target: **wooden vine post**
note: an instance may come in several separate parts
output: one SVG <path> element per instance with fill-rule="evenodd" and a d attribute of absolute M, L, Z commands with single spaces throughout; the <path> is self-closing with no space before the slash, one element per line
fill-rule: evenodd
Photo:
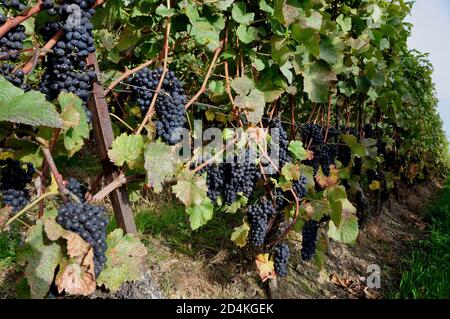
<path fill-rule="evenodd" d="M 103 168 L 104 176 L 109 184 L 119 176 L 119 169 L 109 160 L 108 151 L 113 143 L 114 137 L 108 107 L 106 101 L 103 87 L 99 78 L 100 71 L 95 54 L 88 55 L 88 65 L 94 67 L 97 77 L 93 82 L 93 95 L 88 103 L 90 109 L 92 113 L 92 120 L 94 136 L 97 146 L 100 159 Z M 137 232 L 132 211 L 129 202 L 128 194 L 125 185 L 111 192 L 109 196 L 113 207 L 114 212 L 118 225 L 122 228 L 125 233 L 135 233 Z"/>

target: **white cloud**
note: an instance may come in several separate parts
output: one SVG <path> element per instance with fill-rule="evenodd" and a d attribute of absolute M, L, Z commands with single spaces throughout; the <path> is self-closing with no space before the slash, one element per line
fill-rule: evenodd
<path fill-rule="evenodd" d="M 434 69 L 433 80 L 436 85 L 437 95 L 439 99 L 439 111 L 444 123 L 444 128 L 450 141 L 450 49 L 450 1 L 446 0 L 417 0 L 410 16 L 406 19 L 413 24 L 412 34 L 408 42 L 408 46 L 412 49 L 414 48 L 422 52 L 430 53 L 429 57 L 433 65 Z"/>

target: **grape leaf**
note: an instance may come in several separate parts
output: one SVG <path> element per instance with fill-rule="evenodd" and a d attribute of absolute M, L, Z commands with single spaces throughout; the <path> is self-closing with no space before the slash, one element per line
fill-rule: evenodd
<path fill-rule="evenodd" d="M 113 292 L 116 292 L 124 282 L 136 280 L 140 278 L 145 270 L 145 262 L 148 252 L 145 246 L 132 234 L 123 235 L 123 231 L 121 229 L 117 229 L 108 235 L 107 240 L 107 245 L 108 247 L 106 253 L 107 260 L 105 264 L 105 267 L 97 279 L 98 284 L 102 284 L 108 289 Z"/>
<path fill-rule="evenodd" d="M 320 53 L 320 36 L 317 30 L 310 28 L 303 28 L 298 24 L 293 24 L 292 27 L 292 36 L 298 43 L 302 45 L 312 54 L 317 58 L 319 57 Z"/>
<path fill-rule="evenodd" d="M 134 134 L 130 135 L 123 133 L 113 141 L 112 148 L 108 152 L 108 156 L 115 165 L 120 167 L 126 162 L 130 169 L 134 169 L 143 167 L 144 162 L 144 158 L 143 153 L 145 144 L 144 143 L 144 137 L 141 135 L 136 135 Z"/>
<path fill-rule="evenodd" d="M 230 84 L 234 91 L 238 94 L 242 96 L 246 96 L 250 91 L 250 90 L 255 88 L 254 82 L 251 79 L 244 75 L 244 76 L 237 78 L 233 79 Z"/>
<path fill-rule="evenodd" d="M 62 246 L 58 243 L 49 241 L 45 236 L 44 227 L 44 222 L 41 220 L 37 220 L 35 225 L 30 228 L 27 238 L 25 240 L 25 245 L 18 252 L 18 260 L 27 262 L 27 265 L 25 269 L 25 277 L 27 278 L 31 293 L 32 298 L 43 298 L 48 292 L 53 281 L 56 268 L 57 268 L 63 257 Z"/>
<path fill-rule="evenodd" d="M 300 141 L 294 141 L 294 140 L 289 143 L 288 149 L 290 152 L 295 158 L 296 159 L 300 161 L 307 159 L 307 153 L 303 146 L 303 143 Z"/>
<path fill-rule="evenodd" d="M 186 211 L 190 217 L 190 223 L 192 230 L 195 230 L 206 224 L 210 220 L 212 219 L 214 206 L 209 198 L 205 198 L 200 205 L 194 205 L 186 208 Z"/>
<path fill-rule="evenodd" d="M 352 153 L 357 155 L 359 157 L 363 157 L 367 156 L 367 151 L 365 147 L 362 144 L 358 143 L 356 136 L 350 134 L 346 134 L 342 136 L 342 140 L 348 145 L 351 150 Z"/>
<path fill-rule="evenodd" d="M 259 254 L 256 256 L 256 260 L 255 260 L 259 275 L 263 282 L 267 280 L 267 279 L 271 279 L 276 278 L 276 275 L 274 267 L 274 261 L 269 259 L 269 254 L 265 253 L 267 254 Z"/>
<path fill-rule="evenodd" d="M 256 40 L 258 32 L 258 30 L 254 27 L 250 26 L 246 26 L 242 24 L 237 28 L 236 33 L 238 37 L 242 42 L 246 44 L 250 43 L 255 40 Z"/>
<path fill-rule="evenodd" d="M 312 102 L 321 103 L 326 103 L 328 99 L 329 89 L 332 81 L 336 81 L 337 79 L 336 75 L 329 67 L 324 61 L 316 61 L 311 65 L 307 68 L 303 74 L 304 78 L 304 91 L 308 94 L 309 98 Z"/>
<path fill-rule="evenodd" d="M 300 166 L 296 164 L 290 163 L 288 163 L 284 165 L 281 171 L 282 172 L 282 176 L 288 181 L 292 181 L 297 180 L 300 178 Z"/>
<path fill-rule="evenodd" d="M 202 175 L 193 174 L 189 169 L 184 170 L 179 174 L 177 184 L 172 187 L 173 191 L 180 200 L 182 201 L 185 206 L 200 205 L 207 196 L 207 191 L 206 178 Z"/>
<path fill-rule="evenodd" d="M 33 126 L 44 126 L 56 128 L 62 128 L 62 121 L 54 105 L 46 101 L 44 94 L 35 91 L 31 91 L 24 93 L 16 88 L 10 83 L 2 78 L 1 78 L 0 87 L 2 87 L 2 92 L 0 96 L 0 121 L 5 121 L 30 125 Z"/>
<path fill-rule="evenodd" d="M 64 290 L 67 294 L 89 296 L 96 290 L 96 283 L 94 269 L 94 264 L 93 260 L 94 256 L 93 249 L 89 246 L 89 252 L 83 256 L 78 258 L 77 262 L 74 262 L 73 259 L 64 258 L 60 264 L 60 268 L 55 279 L 55 283 L 58 289 L 58 293 L 62 293 Z"/>
<path fill-rule="evenodd" d="M 250 230 L 250 226 L 246 223 L 242 223 L 244 224 L 238 227 L 235 227 L 233 232 L 231 235 L 231 239 L 237 246 L 241 248 L 245 246 L 246 244 L 248 235 Z"/>
<path fill-rule="evenodd" d="M 248 25 L 254 20 L 254 13 L 247 13 L 247 8 L 245 3 L 243 2 L 238 2 L 233 4 L 232 11 L 232 17 L 236 22 L 241 24 Z"/>
<path fill-rule="evenodd" d="M 61 116 L 63 123 L 64 146 L 68 152 L 68 157 L 72 156 L 84 146 L 84 139 L 89 138 L 89 127 L 86 113 L 82 106 L 82 100 L 72 93 L 61 93 L 58 97 L 58 101 L 61 107 Z"/>
<path fill-rule="evenodd" d="M 329 225 L 328 235 L 333 239 L 340 242 L 348 244 L 354 243 L 357 239 L 359 230 L 357 217 L 353 215 L 347 216 L 343 215 L 345 216 L 337 228 L 332 220 Z"/>
<path fill-rule="evenodd" d="M 176 171 L 178 165 L 175 159 L 175 147 L 170 146 L 162 143 L 158 141 L 148 144 L 144 154 L 145 162 L 144 166 L 147 172 L 148 184 L 153 188 L 156 193 L 162 192 L 162 184 L 169 178 L 173 177 Z"/>

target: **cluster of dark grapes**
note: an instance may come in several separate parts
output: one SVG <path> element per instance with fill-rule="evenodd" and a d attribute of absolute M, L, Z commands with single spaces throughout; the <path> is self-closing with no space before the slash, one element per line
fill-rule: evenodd
<path fill-rule="evenodd" d="M 29 192 L 25 189 L 32 179 L 35 169 L 31 163 L 23 163 L 9 158 L 4 160 L 0 160 L 0 190 L 4 204 L 10 206 L 14 212 L 17 212 L 24 208 L 29 202 Z"/>
<path fill-rule="evenodd" d="M 0 40 L 0 60 L 16 60 L 19 56 L 18 52 L 23 49 L 23 42 L 26 38 L 25 32 L 25 28 L 23 25 L 19 25 L 13 28 L 4 35 Z M 2 15 L 0 15 L 0 26 L 4 24 L 2 21 L 6 18 Z"/>
<path fill-rule="evenodd" d="M 314 153 L 314 158 L 320 165 L 325 176 L 329 176 L 330 174 L 330 165 L 334 164 L 336 158 L 338 154 L 338 146 L 334 144 L 324 144 L 319 147 L 319 149 L 318 147 Z"/>
<path fill-rule="evenodd" d="M 312 141 L 311 145 L 322 145 L 324 138 L 322 131 L 322 127 L 320 125 L 314 124 L 307 124 L 303 126 L 302 131 L 302 136 L 307 146 Z"/>
<path fill-rule="evenodd" d="M 265 198 L 263 198 L 260 202 L 253 205 L 248 206 L 247 211 L 247 219 L 250 226 L 250 230 L 249 239 L 250 244 L 256 247 L 263 245 L 267 234 L 268 222 L 270 218 L 274 215 L 276 211 L 272 203 Z"/>
<path fill-rule="evenodd" d="M 309 220 L 305 222 L 302 232 L 302 241 L 301 256 L 303 260 L 310 260 L 314 256 L 316 248 L 319 223 L 313 220 Z"/>
<path fill-rule="evenodd" d="M 274 266 L 276 274 L 280 277 L 284 277 L 287 276 L 288 272 L 287 268 L 290 255 L 290 251 L 289 246 L 285 243 L 280 243 L 274 250 Z"/>
<path fill-rule="evenodd" d="M 75 94 L 82 100 L 89 119 L 91 114 L 86 107 L 86 103 L 90 96 L 92 88 L 92 82 L 96 75 L 94 71 L 88 69 L 86 59 L 89 53 L 95 52 L 94 40 L 92 31 L 94 26 L 90 21 L 96 10 L 89 8 L 94 4 L 95 0 L 67 0 L 61 5 L 56 6 L 50 10 L 55 10 L 59 17 L 59 21 L 48 22 L 41 31 L 46 41 L 50 38 L 61 28 L 65 33 L 63 38 L 56 43 L 52 53 L 47 55 L 45 66 L 46 68 L 40 86 L 40 91 L 46 95 L 48 99 L 53 99 L 57 97 L 60 92 L 70 92 Z"/>
<path fill-rule="evenodd" d="M 288 146 L 289 148 L 289 139 L 288 135 L 281 122 L 280 117 L 268 123 L 267 127 L 271 130 L 269 132 L 271 135 L 272 139 L 274 139 L 279 143 L 275 145 L 275 149 L 271 149 L 272 156 L 278 153 L 279 162 L 278 166 L 280 171 L 285 164 L 292 161 L 291 155 L 290 157 Z"/>
<path fill-rule="evenodd" d="M 105 207 L 92 205 L 85 203 L 78 203 L 78 204 L 69 202 L 69 203 L 63 205 L 58 208 L 58 215 L 56 219 L 57 223 L 61 225 L 65 229 L 77 233 L 87 242 L 93 247 L 94 253 L 94 258 L 95 274 L 97 278 L 103 269 L 106 259 L 105 253 L 107 249 L 106 238 L 106 229 L 108 222 Z"/>
<path fill-rule="evenodd" d="M 224 171 L 223 169 L 223 165 L 211 164 L 205 168 L 207 175 L 207 189 L 208 187 L 207 195 L 213 203 L 216 203 L 218 198 L 222 192 L 224 181 L 223 175 Z"/>
<path fill-rule="evenodd" d="M 2 37 L 0 39 L 0 61 L 4 61 L 8 60 L 15 61 L 19 56 L 19 51 L 23 49 L 23 42 L 26 38 L 25 31 L 25 26 L 19 25 L 13 28 Z M 18 87 L 26 91 L 30 90 L 30 87 L 24 83 L 24 73 L 20 70 L 15 71 L 15 66 L 10 63 L 5 62 L 0 64 L 0 75 L 13 84 Z M 6 22 L 7 18 L 4 14 L 0 13 L 0 26 Z M 7 1 L 3 1 L 4 4 Z"/>
<path fill-rule="evenodd" d="M 19 70 L 15 72 L 14 73 L 15 66 L 11 64 L 7 63 L 3 63 L 0 67 L 0 75 L 2 75 L 7 80 L 16 86 L 19 87 L 25 91 L 29 91 L 31 88 L 28 84 L 24 83 L 24 75 L 23 71 Z"/>
<path fill-rule="evenodd" d="M 223 163 L 224 173 L 224 182 L 223 195 L 225 204 L 230 205 L 237 200 L 237 196 L 240 192 L 246 197 L 250 198 L 255 188 L 258 178 L 260 178 L 260 172 L 255 162 L 255 158 L 252 152 L 248 149 L 243 152 L 244 157 L 236 156 L 234 161 L 231 163 Z"/>
<path fill-rule="evenodd" d="M 238 199 L 238 194 L 241 194 L 246 197 L 250 198 L 252 195 L 256 185 L 257 180 L 261 177 L 260 172 L 256 164 L 255 159 L 251 151 L 248 149 L 241 153 L 241 156 L 236 155 L 233 160 L 219 163 L 212 163 L 199 171 L 199 175 L 205 172 L 207 173 L 207 185 L 208 189 L 207 194 L 211 201 L 216 203 L 219 196 L 222 196 L 226 205 L 230 205 Z"/>
<path fill-rule="evenodd" d="M 181 140 L 182 136 L 177 134 L 177 130 L 185 126 L 186 120 L 186 114 L 185 109 L 186 97 L 184 93 L 183 85 L 172 70 L 166 73 L 162 85 L 161 90 L 159 93 L 156 102 L 156 112 L 158 120 L 156 123 L 157 136 L 162 138 L 167 144 L 172 145 L 176 144 Z M 164 69 L 160 68 L 152 70 L 145 67 L 127 80 L 130 85 L 135 97 L 135 101 L 139 106 L 143 114 L 146 114 L 148 110 L 162 75 Z"/>
<path fill-rule="evenodd" d="M 76 179 L 72 177 L 68 180 L 67 186 L 66 186 L 68 190 L 79 198 L 81 202 L 85 202 L 86 201 L 85 197 L 88 190 L 87 186 Z"/>
<path fill-rule="evenodd" d="M 27 1 L 13 0 L 3 0 L 1 1 L 3 9 L 12 9 L 17 10 L 21 12 L 25 10 L 27 7 L 27 5 L 21 2 L 25 2 Z"/>
<path fill-rule="evenodd" d="M 275 191 L 276 206 L 279 211 L 286 207 L 293 198 L 292 194 L 290 191 L 286 192 L 283 192 L 280 188 L 276 188 Z M 307 180 L 305 176 L 301 175 L 300 178 L 292 183 L 292 189 L 295 193 L 298 199 L 300 200 L 306 196 L 307 192 Z"/>

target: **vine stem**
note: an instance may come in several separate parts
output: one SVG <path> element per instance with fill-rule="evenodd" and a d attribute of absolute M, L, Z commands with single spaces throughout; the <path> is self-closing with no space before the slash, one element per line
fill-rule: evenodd
<path fill-rule="evenodd" d="M 122 75 L 111 83 L 105 91 L 104 95 L 106 96 L 119 84 L 124 80 L 126 79 L 135 73 L 150 65 L 154 63 L 155 61 L 156 60 L 152 59 L 130 70 L 126 70 Z"/>
<path fill-rule="evenodd" d="M 33 58 L 24 66 L 22 70 L 25 73 L 23 74 L 27 74 L 31 73 L 36 65 L 39 58 L 44 58 L 48 52 L 50 52 L 52 49 L 60 39 L 64 36 L 65 32 L 63 30 L 59 30 L 44 46 L 40 51 L 39 56 L 38 54 L 38 59 L 34 58 Z M 95 8 L 103 4 L 107 0 L 95 0 L 97 1 L 93 4 L 92 8 Z"/>
<path fill-rule="evenodd" d="M 126 184 L 134 181 L 138 181 L 145 180 L 146 175 L 144 174 L 138 174 L 133 176 L 127 177 L 122 173 L 119 176 L 101 190 L 94 195 L 90 200 L 92 202 L 99 202 L 101 201 L 111 193 L 118 188 L 119 188 Z"/>
<path fill-rule="evenodd" d="M 42 167 L 41 189 L 42 193 L 45 191 L 45 185 L 48 174 L 48 165 L 49 167 L 47 160 L 45 160 Z M 61 129 L 55 129 L 53 132 L 52 138 L 49 145 L 49 151 L 51 152 L 53 149 L 59 136 Z M 44 202 L 43 200 L 40 204 L 38 216 L 39 218 L 43 216 L 44 208 Z"/>
<path fill-rule="evenodd" d="M 41 148 L 44 155 L 46 161 L 55 179 L 58 186 L 59 191 L 65 196 L 66 192 L 62 176 L 58 171 L 48 146 L 42 146 Z M 66 197 L 65 200 L 67 200 Z"/>
<path fill-rule="evenodd" d="M 7 221 L 4 227 L 6 227 L 11 224 L 14 220 L 18 219 L 18 218 L 29 210 L 33 207 L 38 203 L 44 199 L 48 197 L 57 195 L 60 193 L 56 191 L 52 191 L 54 192 L 50 192 L 43 194 L 39 197 L 29 204 L 24 208 Z"/>
<path fill-rule="evenodd" d="M 11 19 L 10 19 L 0 27 L 0 38 L 1 38 L 12 29 L 28 19 L 34 15 L 40 12 L 43 8 L 43 2 L 40 0 L 39 1 L 34 7 L 27 11 L 25 15 L 20 15 Z"/>
<path fill-rule="evenodd" d="M 324 139 L 324 143 L 326 143 L 328 136 L 329 129 L 330 125 L 331 117 L 331 95 L 329 95 L 328 100 L 328 104 L 327 121 L 327 126 L 325 135 Z"/>
<path fill-rule="evenodd" d="M 215 51 L 213 58 L 209 67 L 207 73 L 200 89 L 191 99 L 186 105 L 185 107 L 186 111 L 206 90 L 206 86 L 209 79 L 211 75 L 213 69 L 215 68 L 216 62 L 222 49 L 223 45 L 223 41 L 221 41 Z"/>
<path fill-rule="evenodd" d="M 145 126 L 154 113 L 154 108 L 155 104 L 163 83 L 165 76 L 167 72 L 167 62 L 169 46 L 169 41 L 171 26 L 171 18 L 167 16 L 167 23 L 164 42 L 164 54 L 163 71 L 157 87 L 153 96 L 151 103 L 147 112 L 144 118 L 137 131 L 136 130 L 136 135 L 140 135 Z M 170 0 L 168 0 L 167 3 L 168 9 L 170 9 Z"/>

